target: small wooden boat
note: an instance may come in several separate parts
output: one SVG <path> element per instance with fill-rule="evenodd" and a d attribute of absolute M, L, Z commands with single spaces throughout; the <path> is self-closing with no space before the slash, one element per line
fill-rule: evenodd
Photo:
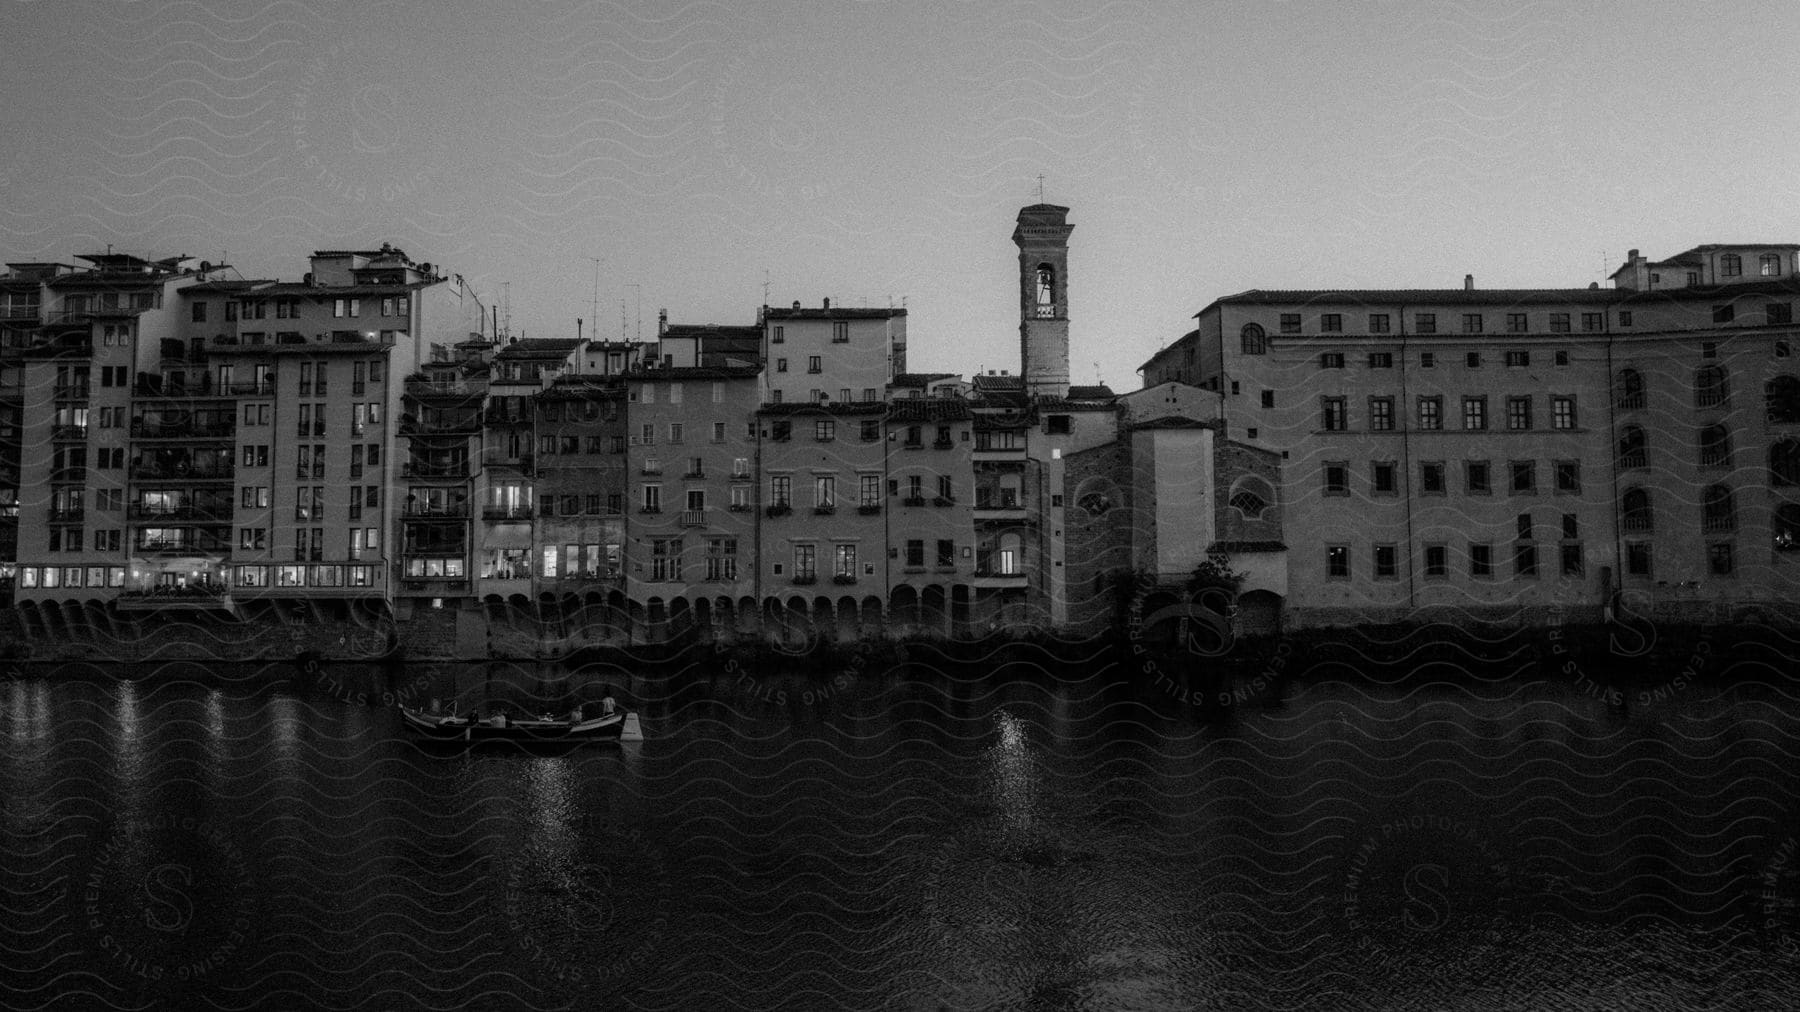
<path fill-rule="evenodd" d="M 435 714 L 401 704 L 400 709 L 406 727 L 419 737 L 446 742 L 514 742 L 524 744 L 569 744 L 585 742 L 641 741 L 643 737 L 637 715 L 623 710 L 607 715 L 577 720 L 552 718 L 548 716 L 520 718 L 505 713 L 478 719 L 468 714 Z"/>

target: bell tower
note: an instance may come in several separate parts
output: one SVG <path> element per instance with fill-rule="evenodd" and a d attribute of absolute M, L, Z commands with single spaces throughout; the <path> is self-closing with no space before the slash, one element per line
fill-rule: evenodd
<path fill-rule="evenodd" d="M 1069 329 L 1067 303 L 1068 238 L 1074 227 L 1066 223 L 1068 208 L 1040 202 L 1020 209 L 1013 238 L 1020 251 L 1021 321 L 1021 369 L 1026 394 L 1036 396 L 1066 397 L 1069 389 Z"/>

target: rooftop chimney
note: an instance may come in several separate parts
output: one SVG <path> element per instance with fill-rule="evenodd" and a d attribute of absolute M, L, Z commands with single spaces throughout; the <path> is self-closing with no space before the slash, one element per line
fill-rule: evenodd
<path fill-rule="evenodd" d="M 795 310 L 799 310 L 801 307 L 801 302 L 797 300 L 793 302 L 792 307 Z"/>
<path fill-rule="evenodd" d="M 1640 250 L 1636 249 L 1631 249 L 1628 254 L 1628 261 L 1634 261 L 1638 259 Z"/>
<path fill-rule="evenodd" d="M 1464 285 L 1464 291 L 1472 291 L 1474 288 L 1474 280 L 1472 274 L 1465 274 Z"/>
<path fill-rule="evenodd" d="M 823 309 L 829 310 L 831 306 L 830 299 L 827 297 L 822 300 Z"/>

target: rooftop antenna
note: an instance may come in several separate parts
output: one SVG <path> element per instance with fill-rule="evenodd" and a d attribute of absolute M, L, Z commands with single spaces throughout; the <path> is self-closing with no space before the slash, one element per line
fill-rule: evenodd
<path fill-rule="evenodd" d="M 625 300 L 620 300 L 621 328 L 621 342 L 629 342 L 629 333 L 627 312 Z"/>
<path fill-rule="evenodd" d="M 502 282 L 503 293 L 502 304 L 503 308 L 502 313 L 505 333 L 509 340 L 511 336 L 510 325 L 510 282 Z"/>
<path fill-rule="evenodd" d="M 598 328 L 598 292 L 601 258 L 595 257 L 588 257 L 594 264 L 593 298 L 592 305 L 592 317 L 596 322 Z"/>
<path fill-rule="evenodd" d="M 764 301 L 763 304 L 766 309 L 769 306 L 770 292 L 770 275 L 769 271 L 765 269 L 765 278 L 763 286 Z"/>
<path fill-rule="evenodd" d="M 1045 176 L 1040 173 L 1037 177 L 1038 186 L 1037 187 L 1038 203 L 1043 203 L 1045 199 L 1044 194 L 1044 184 Z"/>
<path fill-rule="evenodd" d="M 641 284 L 632 284 L 627 286 L 634 291 L 636 311 L 636 319 L 634 340 L 641 342 Z"/>

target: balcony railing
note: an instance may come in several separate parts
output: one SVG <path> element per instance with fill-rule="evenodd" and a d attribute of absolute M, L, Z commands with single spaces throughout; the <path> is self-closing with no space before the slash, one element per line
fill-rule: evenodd
<path fill-rule="evenodd" d="M 401 470 L 402 477 L 428 479 L 461 479 L 469 477 L 469 464 L 465 461 L 446 463 L 404 463 Z"/>
<path fill-rule="evenodd" d="M 235 419 L 210 422 L 152 422 L 141 419 L 132 419 L 130 426 L 131 437 L 137 439 L 230 439 L 236 435 Z"/>
<path fill-rule="evenodd" d="M 60 400 L 84 400 L 90 397 L 91 386 L 87 384 L 65 384 L 54 386 L 52 391 L 53 399 Z"/>
<path fill-rule="evenodd" d="M 706 476 L 704 470 L 692 470 L 694 471 L 685 472 L 682 477 L 689 480 L 703 480 Z"/>
<path fill-rule="evenodd" d="M 908 507 L 923 507 L 927 500 L 922 496 L 910 496 L 902 499 L 902 505 Z"/>
<path fill-rule="evenodd" d="M 943 439 L 933 441 L 933 448 L 939 450 L 945 450 L 952 449 L 955 445 L 953 440 Z"/>
<path fill-rule="evenodd" d="M 238 396 L 263 395 L 273 395 L 275 391 L 275 379 L 271 377 L 260 382 L 254 381 L 230 384 L 226 389 L 230 394 Z"/>
<path fill-rule="evenodd" d="M 706 526 L 708 522 L 708 509 L 691 509 L 682 511 L 679 516 L 679 522 L 680 526 L 697 527 Z"/>
<path fill-rule="evenodd" d="M 70 508 L 68 509 L 51 509 L 49 521 L 56 524 L 79 523 L 83 521 L 85 513 L 84 508 Z"/>
<path fill-rule="evenodd" d="M 1621 526 L 1624 531 L 1633 533 L 1648 532 L 1653 531 L 1653 514 L 1646 512 L 1635 512 L 1622 515 Z"/>
<path fill-rule="evenodd" d="M 529 506 L 485 506 L 482 512 L 483 520 L 490 521 L 528 520 L 533 517 L 533 508 Z"/>
<path fill-rule="evenodd" d="M 777 517 L 789 515 L 793 511 L 790 504 L 783 502 L 779 502 L 767 506 L 765 512 L 768 517 Z"/>
<path fill-rule="evenodd" d="M 228 523 L 234 518 L 235 502 L 227 500 L 203 506 L 185 506 L 173 507 L 147 506 L 141 503 L 132 503 L 128 509 L 128 516 L 135 520 L 168 522 L 209 523 Z"/>
<path fill-rule="evenodd" d="M 1024 508 L 1019 494 L 1009 490 L 1002 490 L 998 495 L 989 490 L 978 490 L 975 503 L 975 509 L 999 509 L 1014 510 Z"/>
<path fill-rule="evenodd" d="M 70 482 L 83 482 L 87 479 L 88 468 L 84 465 L 78 466 L 66 466 L 59 468 L 53 468 L 50 481 L 59 483 Z"/>
<path fill-rule="evenodd" d="M 409 378 L 404 385 L 404 390 L 407 395 L 417 397 L 434 397 L 479 395 L 485 393 L 487 386 L 485 381 L 478 383 L 466 380 L 450 381 L 448 382 Z"/>
<path fill-rule="evenodd" d="M 209 537 L 196 537 L 194 538 L 160 539 L 138 539 L 131 542 L 131 550 L 136 553 L 145 554 L 224 553 L 230 550 L 229 538 Z"/>
<path fill-rule="evenodd" d="M 165 463 L 161 464 L 145 461 L 132 461 L 127 472 L 130 477 L 163 480 L 196 481 L 228 480 L 234 477 L 234 467 L 230 462 L 207 465 L 197 465 L 187 462 Z"/>
<path fill-rule="evenodd" d="M 861 515 L 879 515 L 881 507 L 878 503 L 865 503 L 857 507 L 857 512 Z"/>
<path fill-rule="evenodd" d="M 468 517 L 469 511 L 467 503 L 457 503 L 433 506 L 428 506 L 414 503 L 406 505 L 403 510 L 403 517 L 415 519 L 424 519 L 447 518 L 459 519 Z"/>
<path fill-rule="evenodd" d="M 818 578 L 816 574 L 810 573 L 803 573 L 792 576 L 792 582 L 797 585 L 812 585 L 818 583 Z"/>
<path fill-rule="evenodd" d="M 84 440 L 87 435 L 87 427 L 83 425 L 54 425 L 52 429 L 52 439 L 62 441 Z"/>

